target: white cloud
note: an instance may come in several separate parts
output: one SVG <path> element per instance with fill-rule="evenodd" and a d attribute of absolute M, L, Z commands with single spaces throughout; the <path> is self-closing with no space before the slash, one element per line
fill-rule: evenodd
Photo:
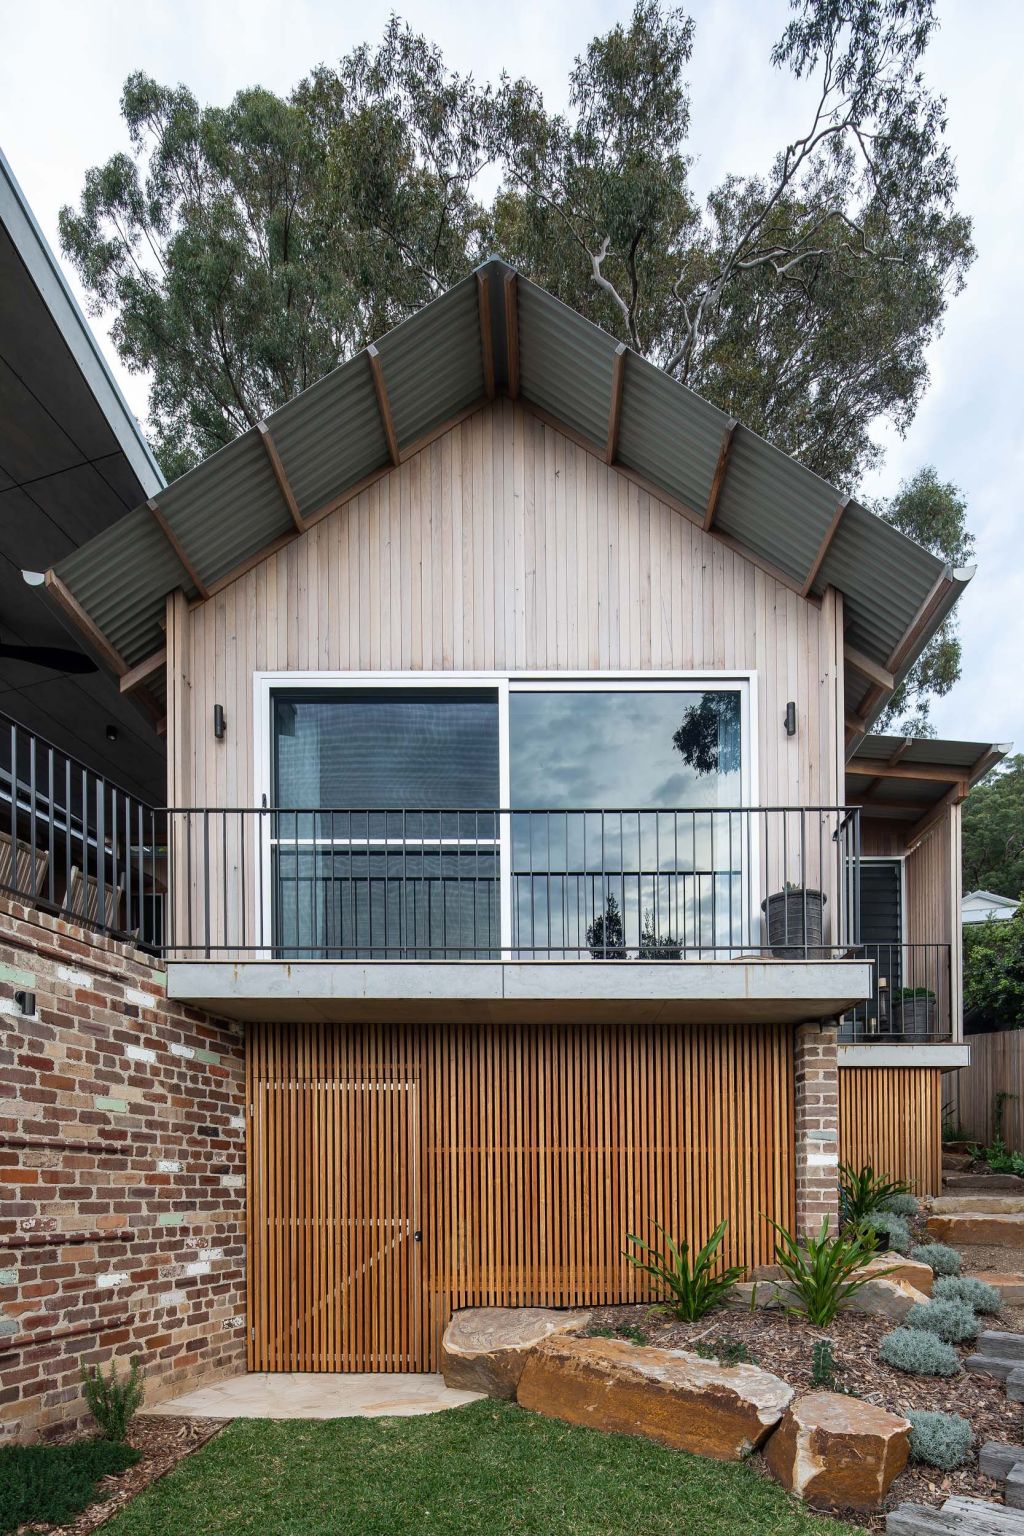
<path fill-rule="evenodd" d="M 1024 614 L 1017 504 L 1024 460 L 1024 324 L 1021 319 L 1017 246 L 1024 218 L 1024 131 L 1019 110 L 1019 67 L 1024 41 L 1024 10 L 1013 0 L 939 0 L 943 26 L 928 59 L 927 78 L 949 98 L 949 133 L 960 165 L 963 205 L 975 219 L 979 259 L 931 355 L 932 386 L 904 443 L 885 433 L 887 463 L 865 489 L 874 494 L 895 489 L 900 477 L 930 460 L 966 491 L 978 540 L 978 576 L 961 605 L 965 653 L 964 679 L 934 713 L 945 734 L 1024 741 L 1024 692 L 1014 681 L 1024 649 Z M 142 67 L 163 81 L 185 81 L 202 100 L 225 101 L 238 87 L 258 82 L 284 92 L 317 62 L 333 60 L 361 40 L 378 38 L 391 8 L 390 0 L 339 5 L 319 0 L 210 0 L 53 0 L 29 9 L 21 0 L 0 0 L 0 141 L 53 247 L 60 204 L 76 200 L 86 170 L 126 144 L 118 109 L 121 84 L 131 70 Z M 788 13 L 784 0 L 702 0 L 691 7 L 699 26 L 690 70 L 695 185 L 703 192 L 728 169 L 767 170 L 774 149 L 804 123 L 808 90 L 769 66 L 768 52 Z M 552 104 L 564 105 L 567 69 L 591 36 L 629 13 L 628 3 L 542 5 L 532 0 L 505 11 L 416 0 L 401 12 L 442 46 L 454 67 L 493 80 L 503 69 L 532 76 Z M 100 322 L 96 326 L 133 409 L 145 416 L 145 381 L 125 376 Z"/>

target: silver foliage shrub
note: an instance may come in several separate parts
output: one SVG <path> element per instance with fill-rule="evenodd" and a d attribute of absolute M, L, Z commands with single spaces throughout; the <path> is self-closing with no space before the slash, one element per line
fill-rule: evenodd
<path fill-rule="evenodd" d="M 920 1210 L 920 1204 L 917 1198 L 909 1191 L 896 1193 L 890 1196 L 883 1202 L 882 1210 L 905 1218 L 917 1215 Z"/>
<path fill-rule="evenodd" d="M 975 1338 L 980 1330 L 979 1322 L 972 1308 L 964 1300 L 936 1299 L 925 1303 L 916 1303 L 908 1311 L 903 1321 L 907 1328 L 932 1333 L 948 1343 L 959 1343 Z"/>
<path fill-rule="evenodd" d="M 997 1289 L 978 1277 L 942 1276 L 935 1280 L 932 1294 L 934 1299 L 959 1301 L 973 1309 L 975 1313 L 994 1314 L 1000 1311 L 1002 1303 L 1001 1295 Z"/>
<path fill-rule="evenodd" d="M 911 1249 L 910 1257 L 916 1261 L 928 1265 L 937 1276 L 959 1276 L 962 1268 L 962 1259 L 958 1250 L 946 1244 L 933 1243 L 915 1246 Z"/>
<path fill-rule="evenodd" d="M 911 1424 L 910 1449 L 913 1460 L 947 1470 L 963 1466 L 970 1458 L 974 1443 L 974 1437 L 970 1423 L 958 1415 L 937 1411 L 910 1409 L 904 1414 Z"/>
<path fill-rule="evenodd" d="M 894 1368 L 918 1375 L 952 1376 L 959 1370 L 959 1360 L 953 1347 L 932 1333 L 910 1328 L 899 1328 L 884 1336 L 879 1345 L 879 1359 Z"/>
<path fill-rule="evenodd" d="M 911 1241 L 909 1228 L 905 1219 L 893 1212 L 885 1210 L 877 1210 L 865 1219 L 864 1226 L 887 1236 L 890 1249 L 905 1255 L 909 1250 Z"/>

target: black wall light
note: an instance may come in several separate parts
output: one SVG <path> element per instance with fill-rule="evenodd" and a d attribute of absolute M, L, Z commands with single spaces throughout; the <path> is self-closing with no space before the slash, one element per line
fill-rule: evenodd
<path fill-rule="evenodd" d="M 34 1016 L 36 1009 L 36 998 L 33 992 L 19 990 L 14 993 L 15 1002 L 22 1016 L 29 1017 Z"/>
<path fill-rule="evenodd" d="M 224 738 L 226 729 L 226 720 L 223 706 L 219 704 L 215 704 L 213 713 L 214 733 L 216 739 L 221 740 Z"/>
<path fill-rule="evenodd" d="M 786 706 L 784 721 L 785 728 L 787 735 L 791 737 L 795 735 L 797 729 L 796 706 L 794 701 L 789 701 Z"/>

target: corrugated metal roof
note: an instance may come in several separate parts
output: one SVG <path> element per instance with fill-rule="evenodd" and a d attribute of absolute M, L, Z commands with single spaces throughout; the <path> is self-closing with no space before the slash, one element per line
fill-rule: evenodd
<path fill-rule="evenodd" d="M 179 586 L 194 591 L 177 558 L 146 506 L 129 513 L 61 561 L 58 573 L 112 645 L 130 665 L 152 654 L 164 644 L 163 620 L 166 594 Z"/>
<path fill-rule="evenodd" d="M 944 801 L 960 779 L 974 784 L 1010 751 L 1009 744 L 994 744 L 925 737 L 911 738 L 873 733 L 863 737 L 846 766 L 847 799 L 852 803 L 861 803 L 866 814 L 913 822 Z M 914 778 L 914 768 L 948 771 L 948 778 Z M 899 763 L 899 776 L 880 775 L 880 771 Z"/>
<path fill-rule="evenodd" d="M 962 589 L 967 573 L 945 582 L 930 621 L 909 651 L 902 641 L 945 570 L 941 562 L 851 500 L 828 549 L 812 590 L 820 594 L 829 583 L 844 592 L 848 642 L 885 668 L 900 645 L 903 675 Z M 471 405 L 485 403 L 477 273 L 379 340 L 380 366 L 401 451 Z M 203 580 L 210 585 L 294 527 L 263 446 L 252 430 L 159 494 L 157 502 Z M 268 424 L 301 513 L 310 517 L 389 460 L 368 361 L 362 353 L 276 411 Z M 802 586 L 842 497 L 838 490 L 742 426 L 735 431 L 713 527 Z M 623 371 L 617 461 L 663 488 L 698 517 L 707 503 L 727 421 L 725 414 L 632 352 Z M 517 273 L 520 395 L 527 404 L 543 410 L 604 451 L 613 377 L 615 339 Z M 166 590 L 183 583 L 181 568 L 148 513 L 116 524 L 116 536 L 97 551 L 98 540 L 55 568 L 81 605 L 132 665 L 158 647 Z M 510 375 L 504 324 L 504 284 L 512 269 L 494 257 L 478 270 L 490 299 L 496 386 L 501 389 Z M 867 690 L 864 679 L 848 672 L 847 706 L 856 711 Z"/>
<path fill-rule="evenodd" d="M 484 390 L 476 278 L 472 275 L 409 319 L 378 342 L 384 378 L 400 449 L 406 449 L 411 443 L 482 398 Z"/>
<path fill-rule="evenodd" d="M 900 750 L 900 760 L 906 764 L 919 763 L 935 766 L 972 767 L 992 751 L 1002 752 L 1002 748 L 986 743 L 924 737 L 911 739 L 909 746 L 904 747 L 904 737 L 872 733 L 863 738 L 853 755 L 851 764 L 863 764 L 864 760 L 875 763 L 886 761 Z"/>

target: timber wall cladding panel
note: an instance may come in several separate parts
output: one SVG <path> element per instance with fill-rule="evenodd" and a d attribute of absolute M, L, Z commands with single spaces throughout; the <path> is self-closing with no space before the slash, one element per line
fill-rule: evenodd
<path fill-rule="evenodd" d="M 870 1165 L 877 1174 L 906 1180 L 917 1194 L 938 1195 L 941 1182 L 941 1070 L 927 1068 L 848 1068 L 839 1070 L 840 1160 L 856 1169 Z"/>
<path fill-rule="evenodd" d="M 437 1370 L 441 1334 L 453 1310 L 469 1306 L 598 1304 L 649 1298 L 653 1289 L 621 1256 L 629 1230 L 653 1236 L 652 1220 L 698 1246 L 727 1217 L 726 1258 L 749 1266 L 771 1261 L 773 1243 L 766 1217 L 793 1224 L 793 1041 L 788 1026 L 624 1027 L 252 1025 L 249 1031 L 249 1091 L 254 1110 L 249 1140 L 250 1368 L 257 1370 Z"/>
<path fill-rule="evenodd" d="M 807 601 L 516 404 L 499 401 L 464 420 L 398 468 L 190 612 L 185 638 L 169 637 L 169 653 L 185 684 L 171 691 L 169 757 L 192 765 L 173 803 L 212 806 L 253 805 L 253 672 L 270 670 L 714 670 L 757 668 L 759 683 L 759 766 L 761 804 L 813 805 L 841 803 L 842 601 L 830 590 L 820 605 Z M 230 724 L 225 741 L 215 742 L 210 725 L 214 702 L 223 704 Z M 781 728 L 787 702 L 797 702 L 799 727 L 792 738 Z M 179 738 L 195 749 L 176 752 Z"/>
<path fill-rule="evenodd" d="M 974 1034 L 969 1037 L 971 1056 L 970 1066 L 945 1076 L 943 1087 L 943 1110 L 953 1124 L 961 1126 L 966 1136 L 983 1144 L 991 1143 L 996 1133 L 997 1102 L 1002 1093 L 1000 1130 L 1010 1151 L 1024 1152 L 1024 1106 L 1019 1086 L 1024 1082 L 1024 1030 L 1015 1029 L 1002 1032 Z"/>

